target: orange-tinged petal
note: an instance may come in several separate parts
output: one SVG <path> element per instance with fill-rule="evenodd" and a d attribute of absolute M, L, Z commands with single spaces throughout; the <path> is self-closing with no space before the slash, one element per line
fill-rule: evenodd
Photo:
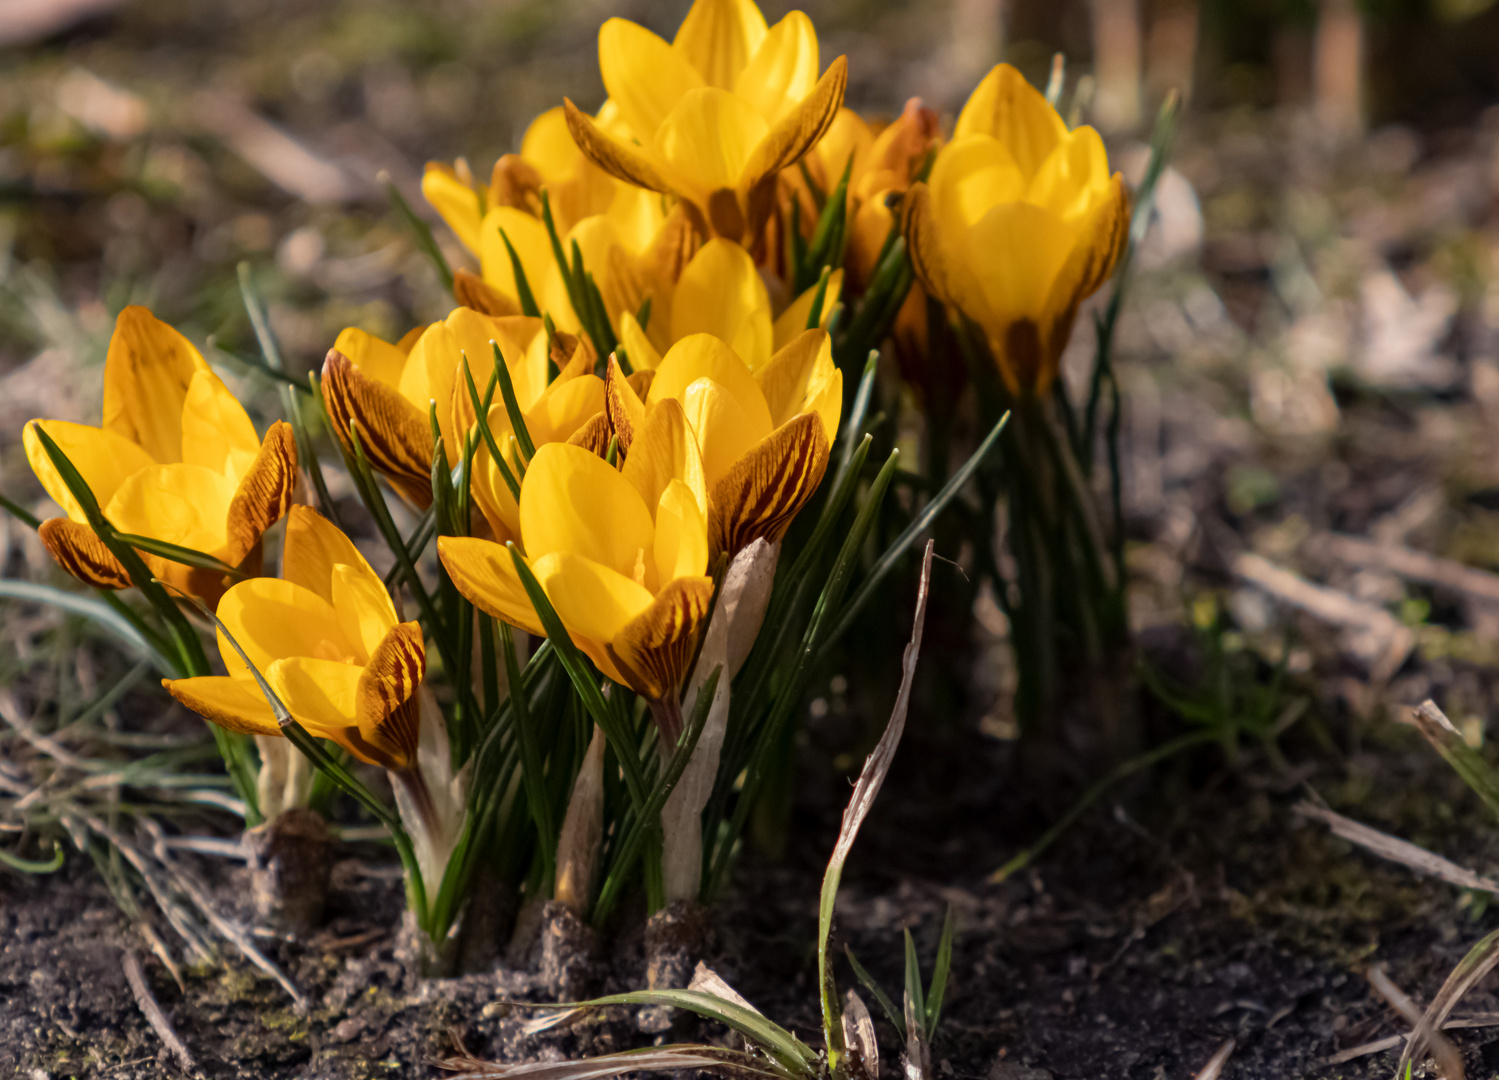
<path fill-rule="evenodd" d="M 332 579 L 332 605 L 338 617 L 345 641 L 351 648 L 354 662 L 366 664 L 379 643 L 398 622 L 397 613 L 382 580 L 366 567 L 340 564 L 334 567 Z"/>
<path fill-rule="evenodd" d="M 620 474 L 635 487 L 654 518 L 663 493 L 672 482 L 682 482 L 697 501 L 700 512 L 707 516 L 707 491 L 705 474 L 696 437 L 681 404 L 673 398 L 667 398 L 651 407 L 638 427 Z"/>
<path fill-rule="evenodd" d="M 350 327 L 340 332 L 332 348 L 345 357 L 366 377 L 374 380 L 392 389 L 397 389 L 410 351 L 409 347 L 404 350 L 397 345 L 385 341 L 358 328 Z M 473 279 L 473 275 L 461 270 L 457 272 Z"/>
<path fill-rule="evenodd" d="M 297 480 L 297 458 L 294 434 L 290 424 L 278 420 L 270 428 L 257 454 L 242 478 L 229 506 L 225 526 L 227 541 L 225 560 L 236 566 L 259 541 L 263 533 L 284 516 L 290 508 Z"/>
<path fill-rule="evenodd" d="M 810 396 L 821 389 L 837 371 L 832 355 L 830 334 L 822 330 L 804 330 L 778 351 L 768 365 L 756 374 L 756 380 L 765 397 L 773 423 L 777 427 L 803 411 Z"/>
<path fill-rule="evenodd" d="M 181 462 L 200 465 L 233 478 L 242 477 L 250 467 L 260 449 L 261 443 L 245 410 L 218 377 L 209 371 L 194 372 L 184 401 L 181 431 Z"/>
<path fill-rule="evenodd" d="M 698 634 L 711 604 L 713 585 L 712 577 L 687 577 L 674 580 L 661 589 L 651 604 L 617 634 L 610 643 L 610 650 L 617 658 L 633 689 L 651 699 L 659 700 L 677 692 L 695 650 Z"/>
<path fill-rule="evenodd" d="M 806 330 L 818 289 L 815 285 L 796 298 L 773 323 L 772 348 L 777 352 Z M 830 325 L 833 314 L 840 297 L 844 274 L 841 268 L 830 273 L 818 326 L 825 329 Z"/>
<path fill-rule="evenodd" d="M 360 442 L 373 467 L 386 476 L 401 495 L 421 510 L 431 502 L 430 468 L 433 450 L 433 439 L 429 422 L 414 403 L 391 386 L 366 376 L 349 358 L 336 349 L 330 351 L 324 363 L 321 384 L 325 404 L 336 434 L 347 447 L 350 443 L 349 425 L 357 421 Z"/>
<path fill-rule="evenodd" d="M 240 733 L 264 736 L 279 736 L 283 734 L 269 703 L 253 682 L 222 676 L 207 676 L 172 680 L 163 678 L 162 685 L 175 699 L 192 711 L 223 728 Z"/>
<path fill-rule="evenodd" d="M 184 400 L 194 373 L 209 370 L 200 353 L 184 336 L 142 307 L 133 306 L 123 309 L 117 319 L 105 361 L 102 427 L 141 446 L 158 464 L 181 461 L 181 425 Z"/>
<path fill-rule="evenodd" d="M 672 193 L 675 188 L 651 160 L 636 147 L 608 134 L 568 99 L 564 99 L 564 108 L 569 129 L 580 150 L 592 161 L 607 173 L 627 183 L 660 193 Z"/>
<path fill-rule="evenodd" d="M 695 492 L 681 480 L 671 479 L 663 492 L 656 510 L 656 529 L 653 553 L 658 580 L 664 584 L 678 578 L 705 574 L 708 565 L 709 553 L 706 516 Z"/>
<path fill-rule="evenodd" d="M 492 317 L 520 316 L 522 312 L 518 300 L 505 294 L 476 275 L 465 270 L 459 269 L 454 272 L 453 292 L 455 301 L 460 305 Z"/>
<path fill-rule="evenodd" d="M 46 492 L 65 512 L 71 520 L 82 523 L 86 520 L 81 507 L 74 499 L 36 435 L 35 427 L 40 426 L 57 445 L 81 475 L 100 506 L 106 506 L 124 481 L 132 475 L 156 463 L 140 446 L 115 432 L 63 421 L 33 420 L 23 428 L 23 442 L 29 463 Z"/>
<path fill-rule="evenodd" d="M 819 142 L 833 122 L 843 102 L 847 79 L 846 57 L 837 57 L 809 93 L 792 108 L 779 117 L 754 152 L 753 157 L 740 176 L 740 189 L 745 192 L 801 159 Z"/>
<path fill-rule="evenodd" d="M 479 196 L 472 186 L 458 178 L 451 167 L 438 162 L 429 162 L 426 166 L 421 184 L 424 197 L 450 227 L 465 247 L 474 252 L 479 252 L 479 231 L 481 216 Z"/>
<path fill-rule="evenodd" d="M 766 20 L 753 0 L 695 0 L 672 43 L 673 48 L 683 55 L 708 85 L 731 90 L 751 57 L 759 49 L 767 31 Z"/>
<path fill-rule="evenodd" d="M 749 163 L 771 130 L 764 119 L 747 101 L 727 91 L 708 87 L 688 91 L 664 118 L 654 134 L 653 146 L 680 190 L 705 206 L 714 192 L 736 190 Z"/>
<path fill-rule="evenodd" d="M 358 681 L 356 692 L 356 724 L 360 737 L 383 759 L 382 764 L 389 769 L 407 769 L 415 760 L 421 723 L 415 696 L 425 676 L 426 660 L 422 631 L 416 621 L 393 626 L 376 646 Z"/>
<path fill-rule="evenodd" d="M 650 513 L 636 489 L 605 461 L 581 448 L 554 442 L 539 448 L 527 471 L 520 497 L 520 526 L 526 553 L 532 560 L 551 552 L 568 552 L 579 555 L 632 578 L 651 548 L 653 528 Z"/>
<path fill-rule="evenodd" d="M 281 567 L 281 578 L 311 591 L 330 604 L 334 603 L 333 582 L 334 568 L 340 564 L 359 568 L 376 580 L 380 580 L 351 540 L 338 528 L 310 506 L 296 505 L 291 507 L 287 516 Z"/>
<path fill-rule="evenodd" d="M 369 764 L 384 764 L 376 757 L 368 754 L 361 740 L 348 738 L 351 733 L 357 734 L 356 720 L 359 682 L 364 670 L 360 665 L 304 656 L 294 656 L 273 661 L 263 672 L 265 679 L 293 717 L 313 734 L 332 739 Z"/>
<path fill-rule="evenodd" d="M 730 346 L 752 371 L 767 362 L 772 354 L 773 330 L 769 294 L 750 254 L 738 244 L 720 237 L 705 244 L 685 267 L 674 291 L 670 315 L 670 339 L 678 343 L 692 334 L 711 334 Z"/>
<path fill-rule="evenodd" d="M 812 91 L 818 79 L 819 57 L 817 37 L 810 19 L 802 11 L 793 11 L 770 29 L 736 81 L 735 92 L 753 105 L 770 124 L 775 124 L 798 106 Z"/>
<path fill-rule="evenodd" d="M 273 578 L 253 578 L 237 583 L 226 592 L 218 604 L 217 614 L 224 627 L 217 632 L 220 652 L 230 676 L 248 677 L 247 668 L 228 639 L 232 636 L 257 670 L 264 674 L 273 662 L 289 656 L 304 656 L 344 662 L 352 660 L 353 650 L 346 641 L 337 615 L 331 605 L 315 593 L 293 583 Z"/>
<path fill-rule="evenodd" d="M 682 53 L 674 49 L 657 35 L 633 22 L 619 18 L 609 18 L 599 31 L 599 59 L 602 78 L 610 99 L 638 140 L 647 144 L 668 114 L 684 95 L 704 85 L 703 78 Z"/>
<path fill-rule="evenodd" d="M 39 528 L 39 537 L 56 562 L 73 577 L 97 588 L 115 590 L 127 588 L 132 584 L 125 569 L 92 530 L 86 525 L 64 518 L 54 518 L 43 522 Z"/>
<path fill-rule="evenodd" d="M 1010 151 L 1027 179 L 1034 177 L 1054 148 L 1067 134 L 1066 125 L 1041 93 L 1029 84 L 1014 66 L 1001 64 L 990 71 L 971 95 L 959 116 L 954 133 L 955 141 L 972 134 L 986 134 L 1001 140 Z"/>
<path fill-rule="evenodd" d="M 751 542 L 762 537 L 774 543 L 782 538 L 798 511 L 815 492 L 825 472 L 830 451 L 822 420 L 817 415 L 805 414 L 781 427 L 754 447 L 737 465 L 712 488 L 710 532 L 715 550 L 727 552 L 731 558 Z"/>
<path fill-rule="evenodd" d="M 233 480 L 199 466 L 179 465 L 154 465 L 133 474 L 122 483 L 105 509 L 105 516 L 119 531 L 150 537 L 222 558 L 228 546 L 227 520 L 236 489 Z"/>
<path fill-rule="evenodd" d="M 754 438 L 761 438 L 773 429 L 770 411 L 750 369 L 736 351 L 714 336 L 703 333 L 682 338 L 669 351 L 656 371 L 646 402 L 654 404 L 667 398 L 674 398 L 685 403 L 689 386 L 701 378 L 711 379 L 733 398 L 754 430 Z"/>
<path fill-rule="evenodd" d="M 952 280 L 954 274 L 936 216 L 930 189 L 923 183 L 916 183 L 907 193 L 902 203 L 902 229 L 915 276 L 928 294 L 946 303 L 954 303 Z"/>
<path fill-rule="evenodd" d="M 569 552 L 555 552 L 534 561 L 533 566 L 537 578 L 570 634 L 606 643 L 643 611 L 650 607 L 654 597 L 650 590 L 630 577 L 585 556 Z"/>
<path fill-rule="evenodd" d="M 696 435 L 702 456 L 704 473 L 710 490 L 766 433 L 763 427 L 752 422 L 738 400 L 721 385 L 708 378 L 702 378 L 689 385 L 683 399 L 682 406 L 689 424 Z"/>
<path fill-rule="evenodd" d="M 538 636 L 545 635 L 541 623 L 516 572 L 509 549 L 492 541 L 469 537 L 438 537 L 438 551 L 443 565 L 461 594 L 486 613 Z"/>

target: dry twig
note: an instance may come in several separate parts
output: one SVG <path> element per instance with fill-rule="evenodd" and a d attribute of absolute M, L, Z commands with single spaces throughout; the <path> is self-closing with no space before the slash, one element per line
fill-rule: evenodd
<path fill-rule="evenodd" d="M 138 956 L 131 950 L 125 950 L 122 954 L 122 965 L 136 1002 L 152 1028 L 177 1061 L 183 1070 L 192 1073 L 197 1072 L 197 1065 L 191 1053 L 175 1032 L 147 985 Z"/>

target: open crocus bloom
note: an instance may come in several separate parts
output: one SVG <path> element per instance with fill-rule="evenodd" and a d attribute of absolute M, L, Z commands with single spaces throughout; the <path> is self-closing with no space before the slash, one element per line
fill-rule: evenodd
<path fill-rule="evenodd" d="M 727 343 L 709 334 L 690 335 L 672 346 L 655 371 L 643 400 L 612 361 L 608 371 L 606 400 L 610 424 L 629 467 L 641 425 L 655 408 L 668 401 L 678 402 L 691 427 L 702 463 L 708 495 L 709 533 L 714 550 L 733 555 L 758 538 L 779 542 L 797 513 L 820 485 L 839 424 L 842 404 L 842 375 L 832 360 L 830 336 L 822 329 L 801 332 L 756 372 Z"/>
<path fill-rule="evenodd" d="M 619 470 L 583 447 L 557 443 L 541 447 L 526 471 L 519 502 L 519 548 L 573 640 L 608 677 L 650 700 L 666 737 L 674 742 L 681 722 L 677 696 L 711 600 L 714 581 L 707 575 L 706 490 L 697 445 L 680 404 L 668 399 L 642 416 L 633 451 Z M 458 590 L 483 611 L 537 635 L 543 630 L 506 547 L 480 538 L 440 537 L 439 554 Z"/>
<path fill-rule="evenodd" d="M 559 356 L 566 377 L 548 385 L 548 341 L 541 319 L 517 316 L 494 318 L 468 308 L 457 308 L 446 318 L 393 345 L 357 329 L 344 329 L 325 360 L 322 376 L 323 397 L 340 439 L 349 445 L 349 425 L 356 422 L 362 446 L 373 467 L 383 473 L 406 500 L 421 509 L 431 503 L 431 469 L 434 447 L 430 411 L 434 403 L 449 466 L 457 464 L 475 416 L 461 367 L 466 359 L 477 388 L 482 395 L 494 370 L 493 343 L 499 346 L 522 410 L 538 417 L 533 436 L 568 438 L 580 423 L 598 411 L 602 384 L 591 372 L 591 361 L 577 365 Z M 567 410 L 550 425 L 540 422 L 564 384 L 585 373 L 595 387 L 594 408 L 566 430 Z M 493 403 L 503 416 L 503 402 L 497 392 Z M 488 473 L 481 463 L 475 474 Z M 586 345 L 576 349 L 587 356 Z"/>
<path fill-rule="evenodd" d="M 926 289 L 981 327 L 1012 394 L 1043 396 L 1054 378 L 1079 305 L 1110 277 L 1123 251 L 1128 229 L 1129 203 L 1120 174 L 1110 175 L 1102 140 L 1090 126 L 1068 131 L 1060 116 L 1012 66 L 999 65 L 976 88 L 957 121 L 954 140 L 939 152 L 928 185 L 915 185 L 907 202 L 906 231 L 913 264 Z"/>
<path fill-rule="evenodd" d="M 721 238 L 704 244 L 687 263 L 671 287 L 653 298 L 651 318 L 645 330 L 628 311 L 620 317 L 620 340 L 634 370 L 654 370 L 662 363 L 662 355 L 676 343 L 695 334 L 708 333 L 728 344 L 753 372 L 768 366 L 774 353 L 806 330 L 817 290 L 811 288 L 792 301 L 778 317 L 772 315 L 772 303 L 765 281 L 746 249 Z M 826 328 L 839 297 L 843 272 L 832 273 L 824 298 L 820 322 Z"/>
<path fill-rule="evenodd" d="M 580 150 L 604 170 L 629 184 L 680 197 L 691 209 L 700 232 L 754 245 L 773 206 L 777 173 L 799 161 L 822 137 L 842 103 L 847 77 L 846 59 L 839 56 L 819 79 L 819 52 L 814 28 L 805 14 L 796 10 L 770 28 L 753 0 L 696 0 L 671 45 L 637 24 L 616 17 L 605 22 L 599 34 L 600 67 L 609 98 L 628 131 L 628 138 L 612 133 L 567 100 L 565 118 Z"/>
<path fill-rule="evenodd" d="M 396 772 L 410 767 L 419 742 L 419 705 L 415 697 L 426 672 L 424 638 L 417 622 L 401 622 L 382 581 L 346 536 L 309 507 L 296 506 L 288 514 L 281 578 L 254 578 L 236 584 L 226 592 L 217 607 L 218 619 L 295 718 L 312 734 L 335 741 L 362 761 Z M 262 736 L 282 735 L 277 719 L 244 661 L 221 630 L 218 649 L 229 674 L 162 681 L 170 693 L 187 707 L 226 729 Z"/>
<path fill-rule="evenodd" d="M 296 452 L 290 425 L 277 421 L 260 440 L 247 414 L 186 338 L 141 307 L 126 307 L 118 317 L 105 362 L 103 419 L 101 427 L 37 419 L 27 424 L 23 437 L 28 459 L 44 488 L 67 514 L 43 523 L 40 536 L 58 563 L 81 581 L 101 588 L 120 589 L 130 584 L 125 570 L 86 524 L 86 518 L 36 436 L 38 426 L 57 443 L 84 479 L 111 525 L 118 531 L 192 549 L 251 574 L 260 572 L 261 534 L 287 512 L 296 480 Z M 214 603 L 227 584 L 221 573 L 141 553 L 153 573 L 179 590 Z"/>

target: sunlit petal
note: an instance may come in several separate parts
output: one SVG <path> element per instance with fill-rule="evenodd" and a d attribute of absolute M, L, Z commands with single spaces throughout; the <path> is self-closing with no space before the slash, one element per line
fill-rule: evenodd
<path fill-rule="evenodd" d="M 47 494 L 76 522 L 86 521 L 82 509 L 73 497 L 36 435 L 36 429 L 39 425 L 57 445 L 81 475 L 101 506 L 107 505 L 126 478 L 156 463 L 146 451 L 123 436 L 111 431 L 63 421 L 33 420 L 23 428 L 23 442 L 28 461 Z"/>
<path fill-rule="evenodd" d="M 714 239 L 705 244 L 685 267 L 675 289 L 670 316 L 670 337 L 676 343 L 693 334 L 708 333 L 726 342 L 753 371 L 770 359 L 773 333 L 769 295 L 751 256 L 738 244 L 725 239 Z"/>
<path fill-rule="evenodd" d="M 492 541 L 467 537 L 439 537 L 438 550 L 444 567 L 462 595 L 486 613 L 538 636 L 543 634 L 541 623 L 515 570 L 509 549 Z"/>
<path fill-rule="evenodd" d="M 181 424 L 183 405 L 194 373 L 209 370 L 200 353 L 184 336 L 142 307 L 133 306 L 123 309 L 117 319 L 105 361 L 102 427 L 141 446 L 158 464 L 181 461 Z"/>
<path fill-rule="evenodd" d="M 749 59 L 759 49 L 767 31 L 766 20 L 753 0 L 695 0 L 671 45 L 687 59 L 707 84 L 724 89 L 732 89 Z"/>
<path fill-rule="evenodd" d="M 704 85 L 703 78 L 684 55 L 649 30 L 625 19 L 611 18 L 604 23 L 599 32 L 599 62 L 605 88 L 626 123 L 641 142 L 648 142 L 666 117 L 684 95 Z"/>
<path fill-rule="evenodd" d="M 173 697 L 187 708 L 225 729 L 245 734 L 268 736 L 281 736 L 282 732 L 269 703 L 254 683 L 225 676 L 207 676 L 182 679 L 163 679 L 162 684 Z"/>
<path fill-rule="evenodd" d="M 527 471 L 520 498 L 520 526 L 527 555 L 533 559 L 552 552 L 572 552 L 632 578 L 652 544 L 653 529 L 650 513 L 636 489 L 605 461 L 579 447 L 554 443 L 539 448 Z"/>

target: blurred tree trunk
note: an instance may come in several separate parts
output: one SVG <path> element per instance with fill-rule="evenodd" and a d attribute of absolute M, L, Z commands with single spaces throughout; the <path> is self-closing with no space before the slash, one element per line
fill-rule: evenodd
<path fill-rule="evenodd" d="M 1313 79 L 1314 109 L 1317 119 L 1330 135 L 1344 137 L 1356 136 L 1363 131 L 1362 77 L 1364 44 L 1362 20 L 1354 0 L 1320 0 L 1313 50 Z"/>
<path fill-rule="evenodd" d="M 1184 101 L 1190 100 L 1197 56 L 1200 14 L 1199 0 L 1156 0 L 1146 46 L 1147 61 L 1146 82 L 1151 98 L 1158 101 L 1175 89 Z"/>
<path fill-rule="evenodd" d="M 1140 87 L 1142 34 L 1138 0 L 1092 0 L 1095 74 L 1097 89 L 1093 112 L 1099 128 L 1109 131 L 1130 130 L 1138 126 L 1141 115 Z"/>

